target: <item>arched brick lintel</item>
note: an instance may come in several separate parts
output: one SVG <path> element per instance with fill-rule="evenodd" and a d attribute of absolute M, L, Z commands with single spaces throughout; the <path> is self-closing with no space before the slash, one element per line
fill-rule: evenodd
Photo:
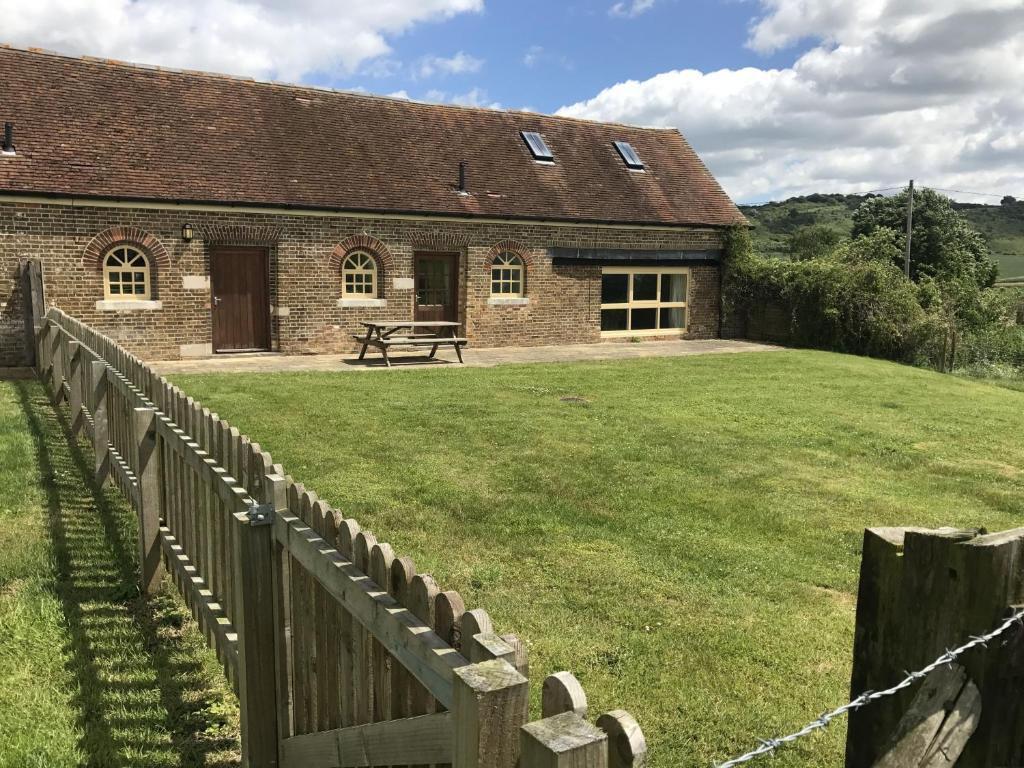
<path fill-rule="evenodd" d="M 493 265 L 495 260 L 500 254 L 505 252 L 512 253 L 520 257 L 527 268 L 533 266 L 533 258 L 531 252 L 525 247 L 516 241 L 510 240 L 502 240 L 492 246 L 488 253 L 485 266 L 489 269 Z"/>
<path fill-rule="evenodd" d="M 170 259 L 167 251 L 156 237 L 137 227 L 126 226 L 110 227 L 93 237 L 85 249 L 83 257 L 83 266 L 101 271 L 103 257 L 114 247 L 120 245 L 131 245 L 143 251 L 157 269 L 164 269 L 170 267 Z"/>
<path fill-rule="evenodd" d="M 390 251 L 384 243 L 378 239 L 366 234 L 349 236 L 334 248 L 329 259 L 329 265 L 334 270 L 340 270 L 343 262 L 347 255 L 356 250 L 367 252 L 378 261 L 378 267 L 387 273 L 392 273 L 394 266 L 394 260 Z"/>

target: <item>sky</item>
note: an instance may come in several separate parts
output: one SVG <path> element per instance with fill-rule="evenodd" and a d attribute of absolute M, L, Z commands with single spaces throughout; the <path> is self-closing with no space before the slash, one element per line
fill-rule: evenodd
<path fill-rule="evenodd" d="M 758 202 L 817 192 L 862 192 L 902 185 L 912 177 L 920 185 L 959 190 L 954 198 L 991 203 L 1008 194 L 1024 198 L 1024 0 L 593 0 L 561 3 L 538 0 L 36 0 L 11 4 L 0 25 L 0 42 L 92 56 L 358 90 L 399 97 L 502 109 L 518 109 L 681 130 L 730 195 L 739 202 Z"/>

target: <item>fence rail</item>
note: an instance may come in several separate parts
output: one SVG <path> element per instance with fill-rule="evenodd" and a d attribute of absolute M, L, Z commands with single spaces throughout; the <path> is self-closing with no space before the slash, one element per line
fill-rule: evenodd
<path fill-rule="evenodd" d="M 36 365 L 55 402 L 67 402 L 74 432 L 84 434 L 93 444 L 97 482 L 112 482 L 136 510 L 139 521 L 140 586 L 147 593 L 157 589 L 165 568 L 220 660 L 240 699 L 243 759 L 246 767 L 451 766 L 455 768 L 571 765 L 581 768 L 640 766 L 646 758 L 646 743 L 633 717 L 618 709 L 589 722 L 585 692 L 569 672 L 556 673 L 542 683 L 542 720 L 528 723 L 528 661 L 525 645 L 513 634 L 498 634 L 484 609 L 468 610 L 458 592 L 441 590 L 430 575 L 417 573 L 413 563 L 290 477 L 262 448 L 108 338 L 54 307 L 35 324 Z"/>

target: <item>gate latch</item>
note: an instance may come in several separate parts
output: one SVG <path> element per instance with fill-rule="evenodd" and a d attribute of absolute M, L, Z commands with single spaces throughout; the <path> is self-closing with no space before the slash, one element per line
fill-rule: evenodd
<path fill-rule="evenodd" d="M 265 504 L 253 503 L 248 507 L 247 515 L 250 525 L 255 526 L 270 525 L 273 521 L 274 504 Z"/>

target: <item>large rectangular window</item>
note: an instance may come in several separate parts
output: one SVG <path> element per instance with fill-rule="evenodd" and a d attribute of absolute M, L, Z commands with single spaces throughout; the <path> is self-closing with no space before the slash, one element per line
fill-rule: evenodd
<path fill-rule="evenodd" d="M 604 267 L 602 273 L 601 314 L 601 330 L 603 336 L 611 336 L 660 334 L 671 335 L 686 332 L 689 269 L 677 267 Z"/>

